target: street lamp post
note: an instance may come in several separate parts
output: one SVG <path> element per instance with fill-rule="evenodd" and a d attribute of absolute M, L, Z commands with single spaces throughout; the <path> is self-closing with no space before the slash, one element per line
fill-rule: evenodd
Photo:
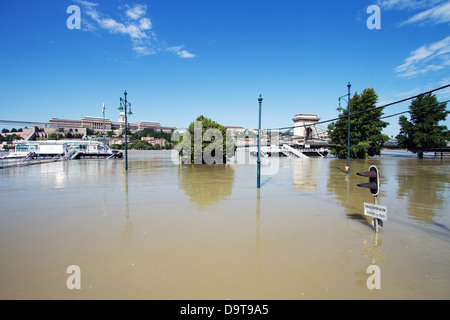
<path fill-rule="evenodd" d="M 127 100 L 127 92 L 125 91 L 124 93 L 125 99 L 122 99 L 122 97 L 120 97 L 120 106 L 118 109 L 119 111 L 124 112 L 125 124 L 125 169 L 127 172 L 128 168 L 128 164 L 127 147 L 127 115 L 131 115 L 130 116 L 133 114 L 131 110 L 131 103 L 130 104 Z M 129 106 L 130 108 L 130 110 L 128 112 L 127 109 Z"/>
<path fill-rule="evenodd" d="M 348 99 L 347 103 L 348 115 L 348 145 L 347 162 L 347 168 L 348 166 L 347 174 L 351 173 L 350 172 L 350 90 L 351 86 L 350 81 L 347 86 L 348 88 L 348 95 L 347 99 Z"/>
<path fill-rule="evenodd" d="M 347 95 L 342 96 L 338 98 L 339 102 L 339 106 L 338 110 L 343 110 L 341 107 L 340 103 L 341 99 L 345 100 L 346 99 L 342 99 L 347 96 L 347 105 L 348 121 L 348 125 L 347 148 L 348 146 L 347 155 L 347 162 L 346 173 L 349 174 L 350 172 L 350 90 L 351 86 L 350 81 L 347 86 L 348 87 L 348 91 Z"/>
<path fill-rule="evenodd" d="M 258 135 L 258 146 L 257 165 L 257 188 L 260 189 L 260 177 L 261 171 L 260 173 L 261 167 L 260 151 L 261 137 L 261 107 L 263 99 L 261 95 L 260 95 L 258 99 L 259 103 L 259 116 Z"/>

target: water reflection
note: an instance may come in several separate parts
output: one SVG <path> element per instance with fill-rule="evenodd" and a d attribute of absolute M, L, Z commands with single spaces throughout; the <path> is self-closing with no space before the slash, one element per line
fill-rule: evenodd
<path fill-rule="evenodd" d="M 124 172 L 124 175 L 123 190 L 125 194 L 125 225 L 122 227 L 121 234 L 122 239 L 128 244 L 129 244 L 132 236 L 133 224 L 133 223 L 130 219 L 129 199 L 128 184 L 128 172 Z"/>
<path fill-rule="evenodd" d="M 256 245 L 257 263 L 257 267 L 256 269 L 258 274 L 262 274 L 261 259 L 261 248 L 260 227 L 260 190 L 258 187 L 257 191 L 256 216 Z"/>
<path fill-rule="evenodd" d="M 363 160 L 353 160 L 351 164 L 352 172 L 348 175 L 343 171 L 344 160 L 334 159 L 329 161 L 330 170 L 327 185 L 328 192 L 334 194 L 344 209 L 348 217 L 357 219 L 365 223 L 371 220 L 363 215 L 363 202 L 373 203 L 374 199 L 368 190 L 357 186 L 356 184 L 366 182 L 365 178 L 356 175 L 356 172 L 367 171 L 370 165 L 376 165 L 380 173 L 380 193 L 378 197 L 378 204 L 383 205 L 384 200 L 396 195 L 397 201 L 391 202 L 391 207 L 396 208 L 396 214 L 400 214 L 404 207 L 410 219 L 427 223 L 435 223 L 439 213 L 444 212 L 447 191 L 450 183 L 450 173 L 446 170 L 447 166 L 438 160 L 430 159 L 420 160 L 416 159 L 386 158 Z M 403 205 L 401 200 L 405 200 Z"/>
<path fill-rule="evenodd" d="M 329 160 L 329 174 L 327 186 L 327 191 L 335 195 L 337 199 L 341 204 L 348 218 L 357 220 L 362 222 L 362 223 L 370 225 L 370 219 L 366 218 L 363 213 L 363 203 L 366 202 L 372 203 L 374 201 L 368 189 L 363 189 L 357 186 L 358 183 L 367 182 L 355 174 L 358 172 L 367 171 L 368 165 L 364 162 L 358 164 L 355 160 L 351 167 L 353 173 L 347 175 L 344 170 L 344 161 L 339 159 Z"/>
<path fill-rule="evenodd" d="M 386 259 L 386 255 L 381 249 L 382 243 L 382 239 L 380 234 L 378 233 L 374 233 L 372 237 L 372 242 L 365 240 L 363 242 L 363 251 L 371 260 L 371 264 L 373 264 L 384 263 Z"/>
<path fill-rule="evenodd" d="M 232 193 L 235 171 L 234 167 L 230 165 L 202 165 L 182 164 L 178 166 L 179 188 L 184 190 L 184 193 L 189 197 L 191 201 L 196 203 L 200 209 L 206 209 L 208 206 L 212 206 L 229 197 Z"/>
<path fill-rule="evenodd" d="M 418 160 L 414 161 L 402 161 L 401 165 L 397 166 L 397 180 L 398 184 L 397 197 L 408 199 L 408 214 L 411 219 L 428 223 L 434 222 L 437 211 L 443 210 L 445 198 L 444 193 L 448 188 L 450 179 L 450 175 L 441 164 L 440 161 L 432 160 Z"/>
<path fill-rule="evenodd" d="M 381 236 L 377 233 L 374 233 L 372 237 L 372 241 L 363 240 L 363 245 L 362 247 L 364 255 L 371 260 L 363 267 L 364 268 L 354 272 L 355 276 L 359 279 L 354 283 L 358 286 L 369 290 L 368 293 L 375 294 L 376 290 L 372 291 L 368 284 L 368 281 L 371 282 L 372 273 L 377 271 L 381 275 L 383 270 L 382 266 L 386 259 L 386 254 L 381 250 L 382 242 Z M 378 269 L 374 272 L 374 267 Z M 383 281 L 379 277 L 378 281 Z"/>
<path fill-rule="evenodd" d="M 313 192 L 316 190 L 318 181 L 317 176 L 318 159 L 302 160 L 298 161 L 296 159 L 292 161 L 293 173 L 293 182 L 294 188 L 298 191 L 309 192 Z"/>

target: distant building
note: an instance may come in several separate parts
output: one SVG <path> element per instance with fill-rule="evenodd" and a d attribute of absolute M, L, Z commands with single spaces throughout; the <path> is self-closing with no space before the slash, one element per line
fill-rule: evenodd
<path fill-rule="evenodd" d="M 138 129 L 138 130 L 149 129 L 153 129 L 159 131 L 160 131 L 161 127 L 161 126 L 159 123 L 151 121 L 141 121 L 137 123 Z"/>
<path fill-rule="evenodd" d="M 259 131 L 258 129 L 247 129 L 248 134 L 249 133 L 251 133 L 256 136 L 257 136 Z"/>
<path fill-rule="evenodd" d="M 111 130 L 112 122 L 108 119 L 104 119 L 100 117 L 92 117 L 86 116 L 81 119 L 81 127 L 90 129 L 94 131 L 100 131 L 104 129 L 108 131 Z"/>
<path fill-rule="evenodd" d="M 98 117 L 85 116 L 80 120 L 73 120 L 54 118 L 49 119 L 49 127 L 52 128 L 74 129 L 75 128 L 84 128 L 94 130 L 103 130 L 103 128 L 108 131 L 112 129 L 113 126 L 111 120 Z"/>
<path fill-rule="evenodd" d="M 244 134 L 245 132 L 245 128 L 243 127 L 227 126 L 226 125 L 226 129 L 233 135 L 236 135 L 241 133 Z"/>
<path fill-rule="evenodd" d="M 118 122 L 113 122 L 109 119 L 100 117 L 96 117 L 86 116 L 79 120 L 71 120 L 65 119 L 51 118 L 49 122 L 49 128 L 58 128 L 69 129 L 82 128 L 89 129 L 95 131 L 103 131 L 101 130 L 109 131 L 114 130 L 123 131 L 125 124 L 125 115 L 122 111 L 119 116 Z M 169 133 L 176 129 L 173 127 L 164 127 L 160 125 L 160 123 L 152 121 L 141 121 L 137 123 L 128 122 L 127 125 L 130 131 L 136 131 L 146 129 L 153 129 L 157 131 L 161 131 Z"/>
<path fill-rule="evenodd" d="M 166 145 L 166 140 L 162 138 L 148 137 L 142 137 L 141 140 L 146 141 L 153 145 L 154 147 L 156 144 L 159 145 L 161 147 L 165 147 Z"/>
<path fill-rule="evenodd" d="M 65 119 L 51 118 L 49 121 L 49 127 L 52 128 L 82 128 L 81 120 L 71 120 Z"/>

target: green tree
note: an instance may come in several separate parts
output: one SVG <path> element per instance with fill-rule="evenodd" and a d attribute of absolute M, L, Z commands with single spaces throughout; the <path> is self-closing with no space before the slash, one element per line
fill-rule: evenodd
<path fill-rule="evenodd" d="M 381 149 L 389 137 L 381 132 L 389 124 L 379 119 L 383 114 L 382 108 L 376 108 L 378 97 L 373 88 L 366 88 L 361 94 L 355 93 L 350 100 L 350 157 L 362 159 L 367 158 L 381 154 Z M 348 148 L 348 112 L 346 107 L 339 116 L 339 120 L 331 123 L 328 127 L 328 133 L 333 143 L 330 149 L 331 153 L 340 158 L 347 158 Z"/>
<path fill-rule="evenodd" d="M 227 131 L 225 127 L 210 119 L 203 116 L 203 115 L 198 117 L 195 121 L 190 124 L 188 129 L 182 137 L 180 137 L 180 141 L 177 146 L 180 156 L 187 157 L 188 162 L 196 164 L 217 164 L 226 163 L 228 157 L 230 157 L 234 155 L 236 149 L 231 136 Z"/>
<path fill-rule="evenodd" d="M 48 134 L 48 139 L 51 140 L 56 140 L 58 137 L 57 133 L 53 132 Z"/>
<path fill-rule="evenodd" d="M 124 150 L 124 144 L 112 144 L 109 146 L 113 149 L 120 150 Z"/>
<path fill-rule="evenodd" d="M 9 135 L 5 137 L 5 141 L 11 142 L 17 140 L 22 140 L 22 137 L 20 135 L 12 134 L 13 135 Z"/>
<path fill-rule="evenodd" d="M 171 141 L 171 133 L 167 133 L 162 131 L 157 131 L 153 129 L 149 128 L 147 128 L 142 130 L 134 132 L 129 134 L 130 135 L 130 139 L 135 140 L 139 140 L 143 137 L 147 137 L 162 138 L 166 140 L 167 141 Z"/>
<path fill-rule="evenodd" d="M 447 146 L 447 141 L 449 138 L 449 133 L 446 125 L 439 125 L 439 121 L 445 121 L 447 114 L 446 107 L 447 103 L 439 103 L 436 96 L 430 93 L 418 97 L 414 99 L 409 107 L 410 113 L 410 121 L 404 116 L 399 117 L 400 132 L 397 138 L 399 147 L 405 148 L 417 154 L 419 158 L 423 158 L 423 152 L 419 149 L 426 148 L 441 148 Z"/>
<path fill-rule="evenodd" d="M 170 143 L 167 143 L 165 147 L 166 150 L 170 150 L 174 148 L 174 144 Z"/>
<path fill-rule="evenodd" d="M 152 146 L 146 141 L 140 140 L 138 140 L 133 143 L 132 143 L 130 147 L 131 149 L 142 150 L 147 150 L 152 149 Z"/>

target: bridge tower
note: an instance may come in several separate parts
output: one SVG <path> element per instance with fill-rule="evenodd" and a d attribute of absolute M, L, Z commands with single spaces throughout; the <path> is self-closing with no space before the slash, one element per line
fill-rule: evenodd
<path fill-rule="evenodd" d="M 315 125 L 319 122 L 320 118 L 315 114 L 298 114 L 293 117 L 294 127 L 294 138 L 303 139 L 305 141 L 310 140 L 315 138 L 319 138 Z"/>

